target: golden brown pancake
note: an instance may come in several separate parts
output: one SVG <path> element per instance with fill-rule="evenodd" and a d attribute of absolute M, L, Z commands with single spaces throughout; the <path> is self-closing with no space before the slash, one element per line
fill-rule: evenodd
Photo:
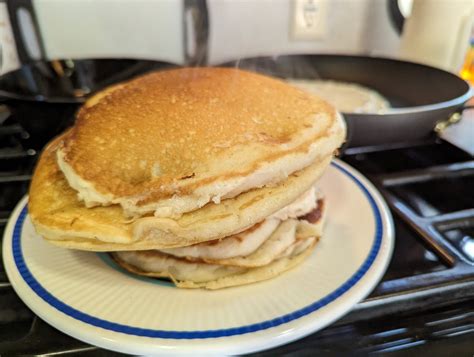
<path fill-rule="evenodd" d="M 276 79 L 235 69 L 221 68 L 183 68 L 152 73 L 115 87 L 93 98 L 80 110 L 71 133 L 60 145 L 58 152 L 58 162 L 70 186 L 74 188 L 87 206 L 120 204 L 128 215 L 137 216 L 152 213 L 158 216 L 175 218 L 182 214 L 199 208 L 210 202 L 219 203 L 221 199 L 231 198 L 249 190 L 282 181 L 294 172 L 302 170 L 332 153 L 342 143 L 345 133 L 344 123 L 332 106 L 317 98 Z"/>

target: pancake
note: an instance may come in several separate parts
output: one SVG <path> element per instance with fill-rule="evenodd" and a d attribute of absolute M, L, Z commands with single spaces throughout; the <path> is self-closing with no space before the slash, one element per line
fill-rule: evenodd
<path fill-rule="evenodd" d="M 302 170 L 291 175 L 279 185 L 251 190 L 234 198 L 224 200 L 219 204 L 211 203 L 195 211 L 184 214 L 179 219 L 168 219 L 151 216 L 132 219 L 126 218 L 120 205 L 88 208 L 78 199 L 76 193 L 68 184 L 57 164 L 54 153 L 67 133 L 50 143 L 42 154 L 35 170 L 30 188 L 29 213 L 38 234 L 57 245 L 69 248 L 97 251 L 161 249 L 186 246 L 202 242 L 223 238 L 243 231 L 262 221 L 299 198 L 313 186 L 331 160 L 332 154 Z"/>
<path fill-rule="evenodd" d="M 306 220 L 306 215 L 296 218 L 289 218 L 284 221 L 280 221 L 276 229 L 262 241 L 253 249 L 245 251 L 239 248 L 244 245 L 246 240 L 252 240 L 251 235 L 246 236 L 244 231 L 244 240 L 240 242 L 230 237 L 217 241 L 213 241 L 212 249 L 214 248 L 213 254 L 209 254 L 209 250 L 201 248 L 209 248 L 207 244 L 203 243 L 187 247 L 159 250 L 163 253 L 192 261 L 200 261 L 212 264 L 246 267 L 255 267 L 269 264 L 297 242 L 308 238 L 321 237 L 326 214 L 326 208 L 324 204 L 320 204 L 311 211 L 320 213 L 312 222 Z M 302 224 L 305 229 L 299 229 Z M 307 229 L 308 225 L 313 229 Z M 273 221 L 273 219 L 267 221 Z"/>
<path fill-rule="evenodd" d="M 291 267 L 301 260 L 292 260 L 315 245 L 322 232 L 326 208 L 321 202 L 316 210 L 312 210 L 300 219 L 289 218 L 279 224 L 269 238 L 254 251 L 247 255 L 225 259 L 206 259 L 206 251 L 200 251 L 201 255 L 179 257 L 159 250 L 114 252 L 112 256 L 122 267 L 133 273 L 153 277 L 160 277 L 169 278 L 179 287 L 191 287 L 220 288 L 250 283 L 270 278 Z M 315 236 L 302 237 L 297 235 L 297 226 L 301 220 L 309 219 L 314 217 L 315 221 L 306 223 L 316 226 L 319 234 Z M 315 218 L 315 213 L 318 209 L 320 214 Z M 224 242 L 216 242 L 217 246 Z"/>
<path fill-rule="evenodd" d="M 57 161 L 70 187 L 77 191 L 78 197 L 87 207 L 120 204 L 126 215 L 133 217 L 153 214 L 159 217 L 176 219 L 185 213 L 196 210 L 212 202 L 216 204 L 256 188 L 271 186 L 284 181 L 291 175 L 308 167 L 332 154 L 341 144 L 345 135 L 344 122 L 331 105 L 281 81 L 257 74 L 229 68 L 185 68 L 157 72 L 140 77 L 93 97 L 79 112 L 70 134 L 61 142 L 57 151 Z"/>
<path fill-rule="evenodd" d="M 318 96 L 331 103 L 334 107 L 343 112 L 348 113 L 384 113 L 390 106 L 389 101 L 376 91 L 355 83 L 350 83 L 328 80 L 287 79 L 287 82 L 296 87 Z"/>
<path fill-rule="evenodd" d="M 161 249 L 161 251 L 169 253 L 178 257 L 195 256 L 197 259 L 201 253 L 204 258 L 210 260 L 223 258 L 218 253 L 231 258 L 239 254 L 243 255 L 246 253 L 242 249 L 247 249 L 250 247 L 244 243 L 242 248 L 238 242 L 249 232 L 245 231 L 232 236 L 225 237 L 221 241 L 225 244 L 220 246 L 214 245 L 215 240 L 184 247 L 167 249 Z M 60 237 L 60 239 L 50 239 L 46 236 L 43 236 L 47 241 L 54 245 L 66 248 L 93 251 L 100 251 L 105 252 L 131 250 L 151 250 L 157 248 L 156 242 L 143 240 L 129 244 L 111 243 L 71 236 L 72 237 Z M 321 237 L 324 220 L 323 216 L 321 221 L 311 223 L 303 219 L 299 219 L 296 229 L 296 239 L 304 239 L 310 237 Z M 252 239 L 250 246 L 258 248 L 270 235 L 266 235 L 258 237 L 258 241 Z M 193 248 L 201 245 L 215 247 L 215 250 L 199 249 Z M 191 250 L 194 254 L 185 255 Z M 211 255 L 206 257 L 206 252 Z M 276 222 L 273 219 L 272 225 Z"/>
<path fill-rule="evenodd" d="M 243 273 L 231 275 L 219 278 L 215 280 L 201 283 L 197 283 L 192 281 L 183 281 L 175 282 L 176 286 L 183 288 L 202 288 L 210 290 L 214 290 L 231 287 L 244 285 L 263 281 L 274 278 L 287 271 L 294 268 L 305 260 L 312 252 L 315 246 L 315 242 L 303 251 L 299 252 L 296 250 L 290 255 L 279 259 L 266 266 L 249 269 Z"/>
<path fill-rule="evenodd" d="M 271 215 L 263 221 L 258 223 L 246 230 L 237 234 L 217 240 L 210 241 L 184 247 L 165 249 L 161 249 L 162 252 L 178 257 L 182 257 L 209 260 L 219 260 L 237 257 L 246 256 L 254 252 L 272 236 L 279 227 L 282 221 L 292 218 L 298 220 L 295 230 L 297 229 L 300 238 L 312 236 L 319 236 L 317 228 L 313 226 L 312 229 L 308 229 L 308 222 L 302 219 L 305 223 L 299 222 L 298 218 L 303 217 L 314 210 L 320 210 L 322 205 L 321 194 L 313 187 L 294 202 Z"/>
<path fill-rule="evenodd" d="M 203 259 L 204 262 L 212 264 L 216 264 L 224 266 L 231 266 L 253 268 L 267 265 L 280 257 L 290 255 L 297 244 L 303 241 L 312 240 L 317 237 L 307 237 L 303 239 L 298 237 L 296 233 L 296 228 L 298 224 L 298 220 L 290 219 L 281 223 L 277 230 L 254 252 L 247 256 L 237 257 L 225 259 Z"/>
<path fill-rule="evenodd" d="M 186 68 L 153 73 L 108 88 L 89 99 L 78 113 L 74 126 L 48 144 L 40 156 L 31 181 L 28 213 L 37 233 L 51 243 L 65 248 L 109 252 L 118 263 L 131 272 L 141 275 L 170 278 L 178 287 L 215 289 L 246 284 L 272 278 L 302 262 L 321 237 L 326 213 L 326 202 L 315 186 L 345 137 L 344 120 L 331 105 L 284 82 L 257 74 L 228 68 Z"/>
<path fill-rule="evenodd" d="M 193 258 L 198 259 L 224 259 L 248 255 L 258 249 L 274 232 L 280 224 L 280 220 L 273 218 L 269 218 L 259 223 L 240 233 L 220 239 L 196 244 L 189 246 L 175 248 L 163 249 L 161 251 L 167 254 L 177 257 Z"/>
<path fill-rule="evenodd" d="M 143 276 L 165 278 L 170 278 L 177 287 L 184 288 L 203 288 L 213 290 L 253 283 L 273 278 L 301 263 L 312 251 L 316 243 L 315 239 L 306 239 L 306 240 L 298 242 L 290 249 L 286 250 L 287 256 L 283 255 L 278 259 L 267 265 L 255 268 L 249 268 L 233 267 L 194 262 L 190 262 L 180 258 L 176 258 L 156 251 L 126 252 L 121 252 L 113 253 L 113 256 L 117 263 L 130 272 Z"/>

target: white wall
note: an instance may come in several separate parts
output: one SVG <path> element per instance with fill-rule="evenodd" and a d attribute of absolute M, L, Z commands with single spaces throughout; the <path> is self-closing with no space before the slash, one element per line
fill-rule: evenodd
<path fill-rule="evenodd" d="M 398 47 L 398 36 L 389 21 L 386 0 L 328 0 L 328 23 L 326 36 L 318 40 L 295 41 L 290 34 L 293 0 L 208 0 L 211 28 L 209 50 L 209 60 L 212 64 L 243 57 L 296 53 L 330 53 L 363 54 L 372 53 L 389 56 L 395 54 Z"/>

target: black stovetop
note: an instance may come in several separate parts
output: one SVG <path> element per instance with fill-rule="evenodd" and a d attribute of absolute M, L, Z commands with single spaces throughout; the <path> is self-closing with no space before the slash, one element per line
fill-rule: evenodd
<path fill-rule="evenodd" d="M 434 139 L 426 142 L 380 148 L 352 148 L 345 151 L 342 159 L 359 170 L 373 182 L 386 198 L 394 218 L 396 234 L 395 250 L 389 267 L 381 282 L 369 297 L 357 305 L 352 312 L 333 325 L 304 339 L 260 354 L 271 355 L 358 354 L 389 351 L 397 354 L 428 353 L 436 355 L 452 354 L 472 356 L 474 352 L 474 188 L 474 160 L 470 155 L 446 142 Z M 6 276 L 2 263 L 0 267 L 0 355 L 21 354 L 72 354 L 103 355 L 112 353 L 86 344 L 65 335 L 43 322 L 22 303 L 13 290 Z M 39 152 L 46 142 L 44 136 L 28 133 L 14 116 L 2 115 L 0 110 L 0 236 L 15 205 L 27 191 L 31 173 Z M 53 134 L 50 121 L 48 131 Z M 56 123 L 58 129 L 64 126 L 60 123 Z"/>

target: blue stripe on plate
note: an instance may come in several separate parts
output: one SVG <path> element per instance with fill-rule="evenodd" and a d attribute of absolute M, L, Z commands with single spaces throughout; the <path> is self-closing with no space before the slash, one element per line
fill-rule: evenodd
<path fill-rule="evenodd" d="M 169 339 L 193 339 L 214 338 L 245 334 L 267 329 L 287 323 L 309 314 L 325 306 L 341 296 L 354 286 L 366 273 L 372 265 L 380 249 L 383 235 L 383 225 L 380 211 L 376 204 L 374 199 L 365 186 L 355 176 L 342 166 L 334 162 L 332 164 L 349 177 L 358 185 L 368 199 L 374 214 L 376 225 L 375 238 L 369 254 L 359 269 L 344 283 L 338 288 L 326 296 L 301 309 L 276 318 L 258 323 L 233 328 L 195 331 L 181 331 L 148 329 L 120 324 L 95 317 L 80 311 L 62 302 L 46 290 L 36 279 L 32 274 L 25 263 L 21 246 L 21 233 L 24 220 L 27 214 L 27 205 L 23 208 L 16 222 L 13 234 L 12 245 L 14 260 L 20 275 L 32 290 L 47 303 L 68 316 L 88 324 L 113 331 L 133 335 L 156 338 Z"/>

